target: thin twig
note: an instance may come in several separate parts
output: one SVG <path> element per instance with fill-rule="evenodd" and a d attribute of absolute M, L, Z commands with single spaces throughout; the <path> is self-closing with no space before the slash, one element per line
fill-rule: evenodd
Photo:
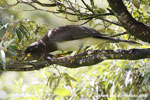
<path fill-rule="evenodd" d="M 94 15 L 95 12 L 86 4 L 84 0 L 81 0 L 88 10 L 92 12 Z"/>
<path fill-rule="evenodd" d="M 111 37 L 116 37 L 127 34 L 127 31 L 117 34 L 110 36 Z"/>

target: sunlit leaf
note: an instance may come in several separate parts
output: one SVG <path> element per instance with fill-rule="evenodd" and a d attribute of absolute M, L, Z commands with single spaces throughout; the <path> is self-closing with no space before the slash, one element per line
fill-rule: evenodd
<path fill-rule="evenodd" d="M 6 69 L 6 56 L 4 50 L 0 50 L 0 57 L 3 65 L 3 69 Z"/>
<path fill-rule="evenodd" d="M 4 0 L 0 0 L 0 5 L 1 3 L 2 7 L 5 7 L 5 3 Z"/>
<path fill-rule="evenodd" d="M 125 82 L 125 86 L 127 86 L 129 84 L 130 80 L 131 70 L 129 70 L 126 77 Z"/>
<path fill-rule="evenodd" d="M 59 87 L 55 90 L 55 94 L 61 96 L 68 96 L 70 93 L 70 91 L 65 88 L 61 87 Z"/>

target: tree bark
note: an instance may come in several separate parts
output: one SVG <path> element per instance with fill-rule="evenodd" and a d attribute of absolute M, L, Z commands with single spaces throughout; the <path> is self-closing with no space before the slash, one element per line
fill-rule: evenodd
<path fill-rule="evenodd" d="M 143 41 L 148 42 L 150 43 L 150 26 L 143 24 L 145 23 L 139 22 L 132 17 L 130 13 L 129 13 L 127 9 L 123 3 L 123 1 L 121 0 L 107 0 L 110 6 L 114 13 L 114 14 L 118 19 L 121 24 L 130 34 Z"/>
<path fill-rule="evenodd" d="M 62 66 L 64 66 L 68 68 L 75 68 L 89 66 L 97 64 L 105 60 L 110 59 L 116 59 L 133 60 L 137 60 L 146 58 L 150 58 L 150 48 L 147 49 L 137 49 L 123 50 L 119 49 L 115 50 L 92 50 L 86 51 L 77 55 L 64 57 L 55 58 L 51 58 L 53 57 L 46 55 L 44 59 L 48 61 L 38 62 L 39 61 L 32 63 L 27 62 L 29 63 L 11 64 L 7 64 L 5 71 L 29 71 L 38 70 L 45 67 L 55 64 Z M 1 64 L 0 66 L 0 70 L 4 70 L 3 68 Z M 30 67 L 28 66 L 26 65 L 30 65 Z"/>

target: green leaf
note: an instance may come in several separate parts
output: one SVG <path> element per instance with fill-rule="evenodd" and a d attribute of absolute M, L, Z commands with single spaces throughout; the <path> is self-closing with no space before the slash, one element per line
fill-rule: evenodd
<path fill-rule="evenodd" d="M 64 78 L 69 78 L 67 79 L 74 81 L 78 81 L 73 77 L 68 74 L 68 73 L 64 73 L 62 74 L 66 77 Z"/>
<path fill-rule="evenodd" d="M 48 82 L 50 88 L 54 91 L 58 86 L 61 79 L 61 76 L 58 76 L 58 77 L 54 75 L 53 77 L 53 75 L 49 77 Z"/>
<path fill-rule="evenodd" d="M 0 3 L 2 7 L 5 7 L 5 3 L 4 0 L 0 0 Z"/>
<path fill-rule="evenodd" d="M 25 26 L 21 25 L 20 26 L 18 30 L 23 33 L 26 38 L 28 39 L 29 37 L 29 33 Z"/>
<path fill-rule="evenodd" d="M 138 0 L 133 0 L 132 2 L 135 7 L 138 8 L 140 7 L 140 4 Z"/>
<path fill-rule="evenodd" d="M 20 43 L 22 39 L 22 32 L 18 29 L 16 29 L 16 33 L 19 40 Z"/>
<path fill-rule="evenodd" d="M 94 23 L 93 19 L 89 21 L 89 25 L 91 28 Z"/>
<path fill-rule="evenodd" d="M 94 1 L 92 0 L 90 0 L 90 4 L 91 4 L 93 8 L 94 6 Z"/>
<path fill-rule="evenodd" d="M 17 50 L 17 45 L 10 44 L 8 47 L 8 49 L 14 52 Z"/>
<path fill-rule="evenodd" d="M 71 87 L 71 82 L 68 77 L 65 77 L 66 85 Z"/>
<path fill-rule="evenodd" d="M 55 89 L 55 94 L 61 96 L 68 96 L 70 93 L 70 91 L 63 87 L 57 87 L 56 91 Z"/>
<path fill-rule="evenodd" d="M 147 84 L 148 80 L 149 82 L 150 77 L 150 73 L 148 73 L 150 72 L 146 73 L 145 78 L 144 76 L 143 84 Z"/>

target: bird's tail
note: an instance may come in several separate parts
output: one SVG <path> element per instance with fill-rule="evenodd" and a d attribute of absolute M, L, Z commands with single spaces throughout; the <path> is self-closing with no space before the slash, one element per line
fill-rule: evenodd
<path fill-rule="evenodd" d="M 107 37 L 108 36 L 104 37 L 94 37 L 97 38 L 107 40 L 112 43 L 117 43 L 121 42 L 126 43 L 139 45 L 143 45 L 142 44 L 134 41 L 121 39 L 117 38 Z"/>

